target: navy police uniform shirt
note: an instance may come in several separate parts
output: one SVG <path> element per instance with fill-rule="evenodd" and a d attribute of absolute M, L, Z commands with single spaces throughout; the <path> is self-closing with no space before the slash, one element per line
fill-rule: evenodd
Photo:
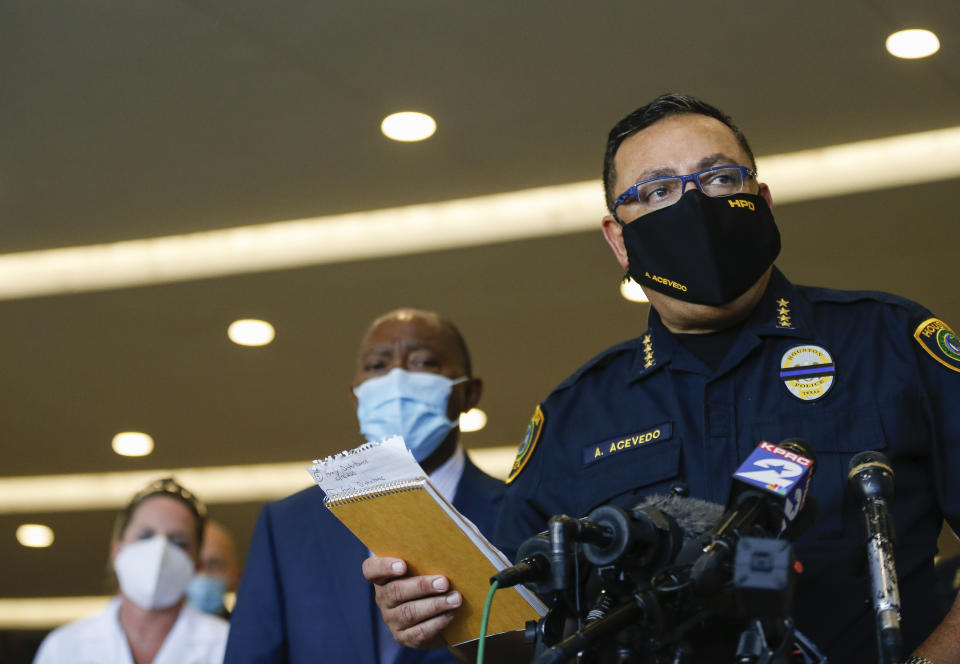
<path fill-rule="evenodd" d="M 954 403 L 960 387 L 960 344 L 949 328 L 918 304 L 886 293 L 845 291 L 795 286 L 774 268 L 769 287 L 715 371 L 677 343 L 651 308 L 649 331 L 598 355 L 557 387 L 535 411 L 511 473 L 494 540 L 510 553 L 525 539 L 543 530 L 552 514 L 580 516 L 605 503 L 632 506 L 642 495 L 666 492 L 674 483 L 685 482 L 694 497 L 726 505 L 734 472 L 762 440 L 775 443 L 794 436 L 807 440 L 819 460 L 810 490 L 820 507 L 815 522 L 797 541 L 794 551 L 804 567 L 796 592 L 794 616 L 799 629 L 835 662 L 876 661 L 872 609 L 868 601 L 869 579 L 865 563 L 863 519 L 846 479 L 849 460 L 860 450 L 880 450 L 890 458 L 895 472 L 895 493 L 892 504 L 897 539 L 895 553 L 900 581 L 904 653 L 916 646 L 938 623 L 933 560 L 943 517 L 956 529 L 960 524 L 960 482 L 951 481 L 960 471 L 960 417 Z"/>

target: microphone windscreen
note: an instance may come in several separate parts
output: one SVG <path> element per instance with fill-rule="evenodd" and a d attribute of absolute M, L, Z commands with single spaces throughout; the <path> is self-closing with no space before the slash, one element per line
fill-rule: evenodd
<path fill-rule="evenodd" d="M 642 498 L 634 508 L 655 507 L 673 518 L 683 534 L 683 540 L 684 544 L 715 528 L 722 520 L 725 508 L 721 505 L 700 499 L 672 494 L 654 494 Z"/>

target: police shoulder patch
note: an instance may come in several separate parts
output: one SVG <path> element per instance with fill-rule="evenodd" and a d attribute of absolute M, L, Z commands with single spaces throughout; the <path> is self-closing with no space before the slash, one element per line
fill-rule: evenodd
<path fill-rule="evenodd" d="M 545 416 L 539 404 L 535 410 L 526 430 L 525 435 L 518 449 L 516 457 L 512 467 L 505 482 L 509 484 L 519 475 L 531 457 L 536 446 L 543 428 L 545 421 Z"/>
<path fill-rule="evenodd" d="M 920 323 L 915 330 L 913 336 L 929 355 L 941 364 L 954 371 L 960 373 L 960 340 L 947 324 L 937 318 L 931 317 Z"/>

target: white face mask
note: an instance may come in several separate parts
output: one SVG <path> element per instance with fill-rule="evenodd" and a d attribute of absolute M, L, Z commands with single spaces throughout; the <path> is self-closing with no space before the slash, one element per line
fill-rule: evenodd
<path fill-rule="evenodd" d="M 158 535 L 151 538 L 124 545 L 114 560 L 114 567 L 121 590 L 126 597 L 142 608 L 147 609 L 161 609 L 170 607 L 182 598 L 195 571 L 195 563 L 182 549 L 171 543 L 163 536 Z"/>

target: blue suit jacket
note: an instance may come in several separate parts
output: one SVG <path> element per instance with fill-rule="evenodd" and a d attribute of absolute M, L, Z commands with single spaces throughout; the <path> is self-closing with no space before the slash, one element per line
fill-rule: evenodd
<path fill-rule="evenodd" d="M 369 554 L 367 549 L 323 504 L 324 493 L 317 487 L 312 487 L 262 508 L 254 533 L 231 624 L 225 659 L 226 663 L 347 662 L 354 664 L 378 664 L 377 621 L 381 620 L 370 585 L 361 574 L 361 563 Z M 504 490 L 503 483 L 481 472 L 468 458 L 452 504 L 476 524 L 483 533 L 490 538 Z M 455 662 L 446 649 L 424 652 L 404 649 L 397 662 Z"/>

